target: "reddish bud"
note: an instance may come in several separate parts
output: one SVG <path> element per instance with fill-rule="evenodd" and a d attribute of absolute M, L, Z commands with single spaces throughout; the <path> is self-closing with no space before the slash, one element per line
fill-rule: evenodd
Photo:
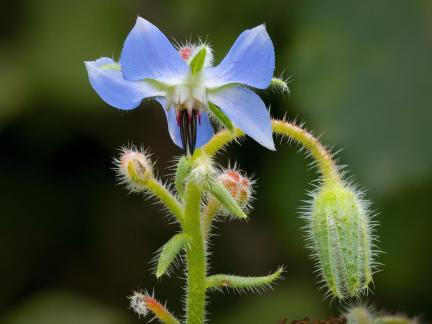
<path fill-rule="evenodd" d="M 232 196 L 238 204 L 242 207 L 247 206 L 251 198 L 252 194 L 252 181 L 245 177 L 238 171 L 229 169 L 219 175 L 218 179 L 221 181 L 225 188 L 230 192 Z"/>

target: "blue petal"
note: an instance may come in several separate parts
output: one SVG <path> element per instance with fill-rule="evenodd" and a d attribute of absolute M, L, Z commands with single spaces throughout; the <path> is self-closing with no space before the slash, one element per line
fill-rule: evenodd
<path fill-rule="evenodd" d="M 156 97 L 158 98 L 154 98 L 159 102 L 163 109 L 166 115 L 169 133 L 172 140 L 178 147 L 183 148 L 182 143 L 180 132 L 180 128 L 178 125 L 176 115 L 176 111 L 172 105 L 168 110 L 168 107 L 166 107 L 166 98 L 164 97 Z"/>
<path fill-rule="evenodd" d="M 217 91 L 209 92 L 208 97 L 209 101 L 218 106 L 236 126 L 263 146 L 271 150 L 275 150 L 274 141 L 273 143 L 271 120 L 269 112 L 260 97 L 251 90 L 241 87 L 236 87 L 232 88 L 223 88 Z"/>
<path fill-rule="evenodd" d="M 132 81 L 142 80 L 148 78 L 155 79 L 162 82 L 172 84 L 178 82 L 179 78 L 189 72 L 189 67 L 163 33 L 155 26 L 143 18 L 138 17 L 135 25 L 127 37 L 122 51 L 120 61 L 125 79 Z"/>
<path fill-rule="evenodd" d="M 118 64 L 110 58 L 104 57 L 94 61 L 85 62 L 88 73 L 90 83 L 94 89 L 105 102 L 112 106 L 120 109 L 127 110 L 135 108 L 139 105 L 143 98 L 161 95 L 161 93 L 149 85 L 143 82 L 131 82 L 124 80 Z"/>
<path fill-rule="evenodd" d="M 268 87 L 273 76 L 275 66 L 274 47 L 264 25 L 261 25 L 252 29 L 244 31 L 237 39 L 222 62 L 216 67 L 206 69 L 207 77 L 206 86 L 210 88 L 214 88 L 233 83 L 244 84 L 253 87 L 263 89 Z"/>
<path fill-rule="evenodd" d="M 183 148 L 180 132 L 180 128 L 177 123 L 176 111 L 172 105 L 168 111 L 166 108 L 166 98 L 162 97 L 158 97 L 154 99 L 156 99 L 161 105 L 166 115 L 168 126 L 170 136 L 173 141 L 178 147 Z M 196 148 L 198 148 L 206 143 L 210 140 L 214 133 L 213 128 L 209 120 L 208 114 L 202 110 L 201 115 L 201 124 L 197 124 L 197 135 Z"/>
<path fill-rule="evenodd" d="M 201 112 L 201 124 L 198 124 L 197 129 L 197 135 L 196 148 L 198 148 L 207 143 L 212 137 L 214 133 L 213 127 L 212 126 L 209 120 L 208 114 L 206 112 L 202 111 Z"/>

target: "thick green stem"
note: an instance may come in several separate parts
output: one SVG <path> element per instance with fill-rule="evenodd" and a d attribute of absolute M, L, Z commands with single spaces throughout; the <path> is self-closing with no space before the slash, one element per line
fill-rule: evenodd
<path fill-rule="evenodd" d="M 207 266 L 205 245 L 202 232 L 200 215 L 201 199 L 201 191 L 196 184 L 191 181 L 187 184 L 184 202 L 185 200 L 185 216 L 183 226 L 184 233 L 190 236 L 191 240 L 188 248 L 186 252 L 187 268 L 187 297 L 186 301 L 187 315 L 187 324 L 202 324 L 205 320 L 206 277 L 206 270 Z"/>

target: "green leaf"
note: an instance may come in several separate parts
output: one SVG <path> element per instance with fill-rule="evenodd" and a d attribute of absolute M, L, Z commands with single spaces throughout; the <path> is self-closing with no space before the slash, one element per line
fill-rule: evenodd
<path fill-rule="evenodd" d="M 275 272 L 271 274 L 266 276 L 254 277 L 246 277 L 231 275 L 222 274 L 214 275 L 207 277 L 206 282 L 206 289 L 216 289 L 231 288 L 239 290 L 251 290 L 260 291 L 271 286 L 271 285 L 275 280 L 280 279 L 284 269 L 283 267 L 279 267 Z"/>
<path fill-rule="evenodd" d="M 180 251 L 185 247 L 190 240 L 190 236 L 184 233 L 180 233 L 173 236 L 161 249 L 158 260 L 157 265 L 156 273 L 156 277 L 159 278 L 166 273 L 169 267 L 173 262 L 177 256 Z"/>
<path fill-rule="evenodd" d="M 220 109 L 220 108 L 210 102 L 208 102 L 208 107 L 210 110 L 214 115 L 224 126 L 226 128 L 230 131 L 233 132 L 234 130 L 234 126 L 231 121 Z"/>
<path fill-rule="evenodd" d="M 230 213 L 237 217 L 243 219 L 248 217 L 234 199 L 229 191 L 224 187 L 222 183 L 214 179 L 212 179 L 207 182 L 205 186 L 205 190 L 206 190 L 212 194 Z"/>
<path fill-rule="evenodd" d="M 205 47 L 204 47 L 198 51 L 199 52 L 195 54 L 189 65 L 190 65 L 192 75 L 196 74 L 197 72 L 201 71 L 204 66 L 206 55 L 207 51 Z"/>
<path fill-rule="evenodd" d="M 189 159 L 184 156 L 179 160 L 177 166 L 175 180 L 175 186 L 178 194 L 180 198 L 182 198 L 184 194 L 184 183 L 191 170 L 191 164 Z"/>

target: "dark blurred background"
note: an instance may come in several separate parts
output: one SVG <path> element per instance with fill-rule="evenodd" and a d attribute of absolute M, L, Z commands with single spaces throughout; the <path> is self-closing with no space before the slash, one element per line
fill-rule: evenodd
<path fill-rule="evenodd" d="M 375 287 L 366 300 L 380 309 L 422 316 L 424 321 L 432 319 L 431 242 L 432 147 L 430 143 L 432 71 L 432 2 L 419 0 L 311 1 L 176 0 L 168 1 L 74 0 L 3 1 L 0 16 L 0 214 L 0 322 L 9 324 L 28 323 L 139 323 L 138 319 L 128 308 L 127 296 L 136 288 L 154 289 L 159 300 L 168 300 L 169 309 L 182 315 L 182 282 L 179 275 L 157 281 L 150 271 L 153 253 L 178 230 L 161 214 L 159 207 L 137 195 L 129 195 L 115 182 L 112 159 L 121 145 L 131 142 L 151 148 L 162 177 L 169 180 L 173 158 L 181 153 L 169 139 L 162 110 L 155 104 L 143 104 L 140 108 L 127 113 L 113 109 L 104 103 L 90 87 L 83 61 L 105 56 L 118 58 L 125 38 L 138 14 L 154 23 L 175 40 L 206 38 L 212 42 L 217 63 L 241 31 L 265 22 L 276 48 L 276 73 L 291 77 L 291 95 L 263 94 L 275 117 L 286 116 L 303 122 L 336 150 L 344 148 L 338 156 L 341 164 L 347 164 L 356 182 L 364 189 L 378 214 L 380 246 L 385 253 L 377 260 L 385 265 L 375 277 Z M 255 175 L 258 187 L 255 206 L 249 222 L 220 223 L 218 234 L 211 248 L 212 271 L 257 275 L 269 272 L 281 264 L 287 264 L 286 279 L 270 291 L 260 295 L 212 294 L 209 309 L 212 323 L 277 323 L 279 319 L 319 318 L 338 313 L 344 306 L 324 300 L 304 245 L 298 211 L 316 175 L 296 146 L 279 145 L 276 153 L 268 151 L 248 139 L 241 147 L 233 146 L 220 159 L 222 165 L 236 160 L 247 173 Z"/>

